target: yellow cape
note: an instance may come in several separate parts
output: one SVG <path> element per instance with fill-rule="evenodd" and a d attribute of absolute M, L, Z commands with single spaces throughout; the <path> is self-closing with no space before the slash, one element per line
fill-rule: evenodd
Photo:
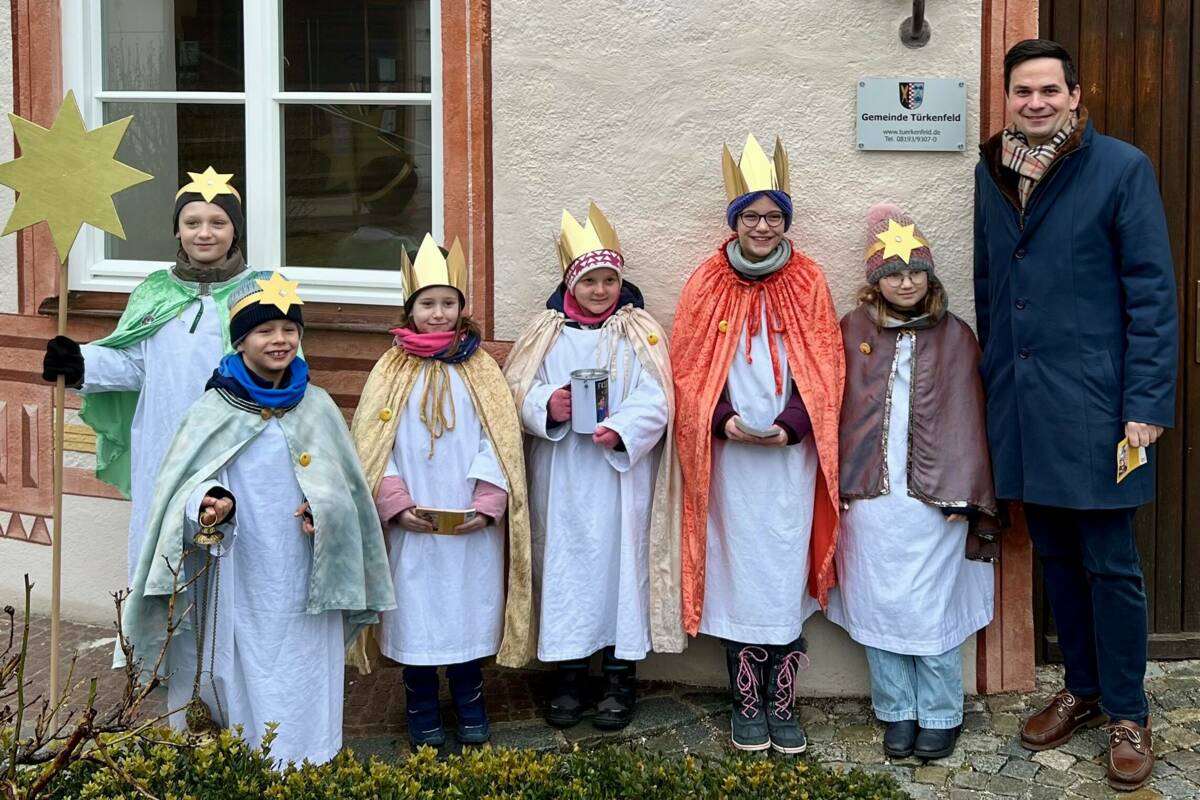
<path fill-rule="evenodd" d="M 504 631 L 497 662 L 506 667 L 522 667 L 536 656 L 536 623 L 532 607 L 531 546 L 521 428 L 509 390 L 498 365 L 482 348 L 464 362 L 454 366 L 470 393 L 477 413 L 500 462 L 508 484 L 508 570 Z M 352 422 L 351 433 L 373 497 L 377 495 L 394 442 L 399 420 L 418 375 L 428 360 L 409 355 L 401 347 L 394 347 L 382 356 L 368 377 Z M 378 662 L 379 652 L 372 627 L 360 634 L 347 653 L 347 661 L 366 674 Z"/>

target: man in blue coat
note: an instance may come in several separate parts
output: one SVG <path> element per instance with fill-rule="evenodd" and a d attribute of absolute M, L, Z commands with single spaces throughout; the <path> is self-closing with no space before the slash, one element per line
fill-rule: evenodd
<path fill-rule="evenodd" d="M 1021 744 L 1038 751 L 1066 743 L 1077 729 L 1110 722 L 1108 780 L 1115 789 L 1130 790 L 1145 782 L 1153 767 L 1147 703 L 1143 686 L 1147 649 L 1147 606 L 1132 524 L 1136 507 L 1154 498 L 1154 441 L 1174 422 L 1178 337 L 1175 281 L 1164 212 L 1151 162 L 1138 148 L 1095 132 L 1082 105 L 1078 73 L 1067 50 L 1048 40 L 1026 40 L 1014 46 L 1005 57 L 1006 102 L 1012 125 L 983 144 L 975 178 L 975 296 L 987 405 L 987 424 L 998 498 L 1023 501 L 1029 530 L 1039 556 L 1065 662 L 1065 687 L 1021 728 Z M 1151 462 L 1117 481 L 1117 444 L 1127 438 L 1130 447 L 1146 447 Z"/>

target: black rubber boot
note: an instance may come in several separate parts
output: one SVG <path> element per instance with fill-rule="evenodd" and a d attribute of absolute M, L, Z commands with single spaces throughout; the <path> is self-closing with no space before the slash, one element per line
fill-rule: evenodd
<path fill-rule="evenodd" d="M 920 728 L 915 738 L 913 755 L 919 758 L 929 760 L 947 757 L 953 753 L 961 727 L 957 726 L 949 729 L 934 729 Z"/>
<path fill-rule="evenodd" d="M 615 658 L 614 647 L 606 647 L 603 652 L 602 671 L 604 679 L 604 694 L 597 706 L 596 714 L 593 720 L 594 727 L 603 730 L 618 730 L 628 726 L 636 712 L 637 694 L 636 661 Z"/>
<path fill-rule="evenodd" d="M 806 735 L 795 713 L 796 684 L 798 673 L 808 666 L 805 640 L 801 637 L 789 645 L 769 647 L 770 659 L 765 699 L 767 723 L 772 748 L 778 752 L 791 755 L 805 752 L 807 745 Z"/>
<path fill-rule="evenodd" d="M 770 748 L 771 744 L 764 702 L 765 667 L 769 658 L 767 650 L 759 646 L 726 642 L 727 667 L 729 674 L 732 701 L 731 722 L 732 744 L 738 749 L 748 751 L 761 751 Z"/>
<path fill-rule="evenodd" d="M 893 758 L 905 758 L 912 755 L 918 730 L 917 720 L 904 720 L 886 723 L 886 728 L 883 739 L 883 749 L 886 755 Z"/>
<path fill-rule="evenodd" d="M 555 684 L 546 712 L 546 719 L 549 724 L 558 728 L 569 728 L 579 723 L 585 707 L 583 697 L 585 691 L 588 671 L 588 659 L 579 659 L 572 661 L 557 662 L 554 679 Z"/>

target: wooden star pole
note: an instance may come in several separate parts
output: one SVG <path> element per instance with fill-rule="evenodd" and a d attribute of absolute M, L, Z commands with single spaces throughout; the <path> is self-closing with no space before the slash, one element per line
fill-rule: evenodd
<path fill-rule="evenodd" d="M 2 235 L 45 221 L 49 227 L 59 259 L 57 334 L 66 335 L 68 316 L 68 254 L 84 223 L 124 238 L 124 233 L 111 195 L 154 177 L 115 160 L 114 155 L 133 117 L 127 117 L 88 131 L 72 92 L 68 92 L 49 130 L 14 114 L 8 115 L 22 156 L 0 165 L 0 183 L 17 191 L 16 203 Z M 63 529 L 62 521 L 65 401 L 65 378 L 59 375 L 54 389 L 52 570 L 51 577 L 50 704 L 55 705 L 59 699 L 61 566 Z"/>

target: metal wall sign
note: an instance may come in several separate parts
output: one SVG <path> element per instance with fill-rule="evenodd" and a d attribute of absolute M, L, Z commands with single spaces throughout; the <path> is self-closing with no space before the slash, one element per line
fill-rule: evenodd
<path fill-rule="evenodd" d="M 954 79 L 916 79 L 878 78 L 860 80 L 858 84 L 857 107 L 857 147 L 861 150 L 961 151 L 965 149 L 967 109 L 965 81 Z"/>

